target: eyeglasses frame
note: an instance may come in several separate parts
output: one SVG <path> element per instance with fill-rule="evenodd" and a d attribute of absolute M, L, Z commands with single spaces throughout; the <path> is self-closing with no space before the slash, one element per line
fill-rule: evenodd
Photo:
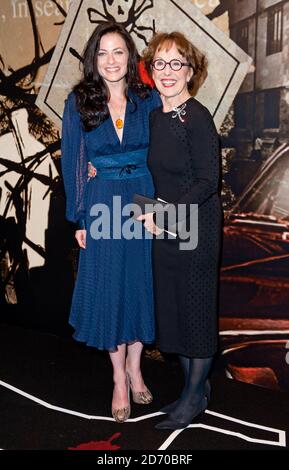
<path fill-rule="evenodd" d="M 190 63 L 186 63 L 182 62 L 178 59 L 172 59 L 171 61 L 167 62 L 163 59 L 156 59 L 156 60 L 151 62 L 151 65 L 154 70 L 161 71 L 165 69 L 167 65 L 169 65 L 171 70 L 175 71 L 179 71 L 181 70 L 183 66 L 187 66 L 192 68 L 194 72 L 194 68 Z M 181 65 L 181 66 L 178 70 L 174 70 L 171 65 L 172 60 L 173 61 L 178 61 Z M 164 66 L 162 69 L 158 69 L 154 67 L 156 66 L 154 65 L 156 61 L 163 61 L 165 65 Z"/>

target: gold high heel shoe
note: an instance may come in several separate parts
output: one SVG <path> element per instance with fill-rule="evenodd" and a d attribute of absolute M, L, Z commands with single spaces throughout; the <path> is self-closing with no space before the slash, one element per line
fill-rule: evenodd
<path fill-rule="evenodd" d="M 112 415 L 116 422 L 121 423 L 125 422 L 130 416 L 131 412 L 130 399 L 130 388 L 129 381 L 127 375 L 126 376 L 126 382 L 127 390 L 128 402 L 129 402 L 128 406 L 119 409 L 117 408 L 111 408 Z"/>
<path fill-rule="evenodd" d="M 132 391 L 133 402 L 139 404 L 148 404 L 152 402 L 153 401 L 153 397 L 149 389 L 147 387 L 146 390 L 143 392 L 137 392 L 133 390 L 131 380 L 129 375 L 128 372 L 126 372 L 128 384 L 130 385 L 131 393 Z"/>

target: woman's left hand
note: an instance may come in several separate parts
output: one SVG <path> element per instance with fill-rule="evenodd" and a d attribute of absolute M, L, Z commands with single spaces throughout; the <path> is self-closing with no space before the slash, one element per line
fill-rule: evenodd
<path fill-rule="evenodd" d="M 147 230 L 151 233 L 155 235 L 159 235 L 164 231 L 161 229 L 155 224 L 153 219 L 154 213 L 146 213 L 148 214 L 139 215 L 141 216 L 137 217 L 137 220 L 142 221 L 144 221 L 144 225 L 146 229 Z"/>

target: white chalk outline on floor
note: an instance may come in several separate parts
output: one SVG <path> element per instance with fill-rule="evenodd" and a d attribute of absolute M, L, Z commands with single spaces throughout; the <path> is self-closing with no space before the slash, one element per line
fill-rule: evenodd
<path fill-rule="evenodd" d="M 279 440 L 275 441 L 253 438 L 245 434 L 221 428 L 200 423 L 190 425 L 186 428 L 173 431 L 170 435 L 157 450 L 166 450 L 172 443 L 178 435 L 187 429 L 194 428 L 202 428 L 228 435 L 250 442 L 260 444 L 266 444 L 276 446 L 286 447 L 286 431 L 281 430 L 234 418 L 230 416 L 215 412 L 207 409 L 205 413 L 210 414 L 216 417 L 241 424 L 246 426 L 264 430 L 278 434 Z M 72 415 L 80 418 L 97 420 L 110 421 L 114 422 L 114 419 L 111 417 L 90 415 L 53 405 L 30 394 L 1 380 L 0 381 L 0 385 L 40 405 L 52 410 Z M 161 412 L 155 412 L 142 416 L 128 419 L 126 422 L 137 422 L 164 414 Z"/>

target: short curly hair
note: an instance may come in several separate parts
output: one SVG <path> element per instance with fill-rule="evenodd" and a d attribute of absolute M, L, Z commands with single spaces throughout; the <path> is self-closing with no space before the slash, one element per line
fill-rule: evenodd
<path fill-rule="evenodd" d="M 168 50 L 175 44 L 179 52 L 187 61 L 192 66 L 194 73 L 188 84 L 189 93 L 194 96 L 207 77 L 207 72 L 208 62 L 206 56 L 195 46 L 180 32 L 175 31 L 170 33 L 160 32 L 156 33 L 150 41 L 147 47 L 143 52 L 143 59 L 147 73 L 152 77 L 152 61 L 157 51 L 164 49 Z"/>

